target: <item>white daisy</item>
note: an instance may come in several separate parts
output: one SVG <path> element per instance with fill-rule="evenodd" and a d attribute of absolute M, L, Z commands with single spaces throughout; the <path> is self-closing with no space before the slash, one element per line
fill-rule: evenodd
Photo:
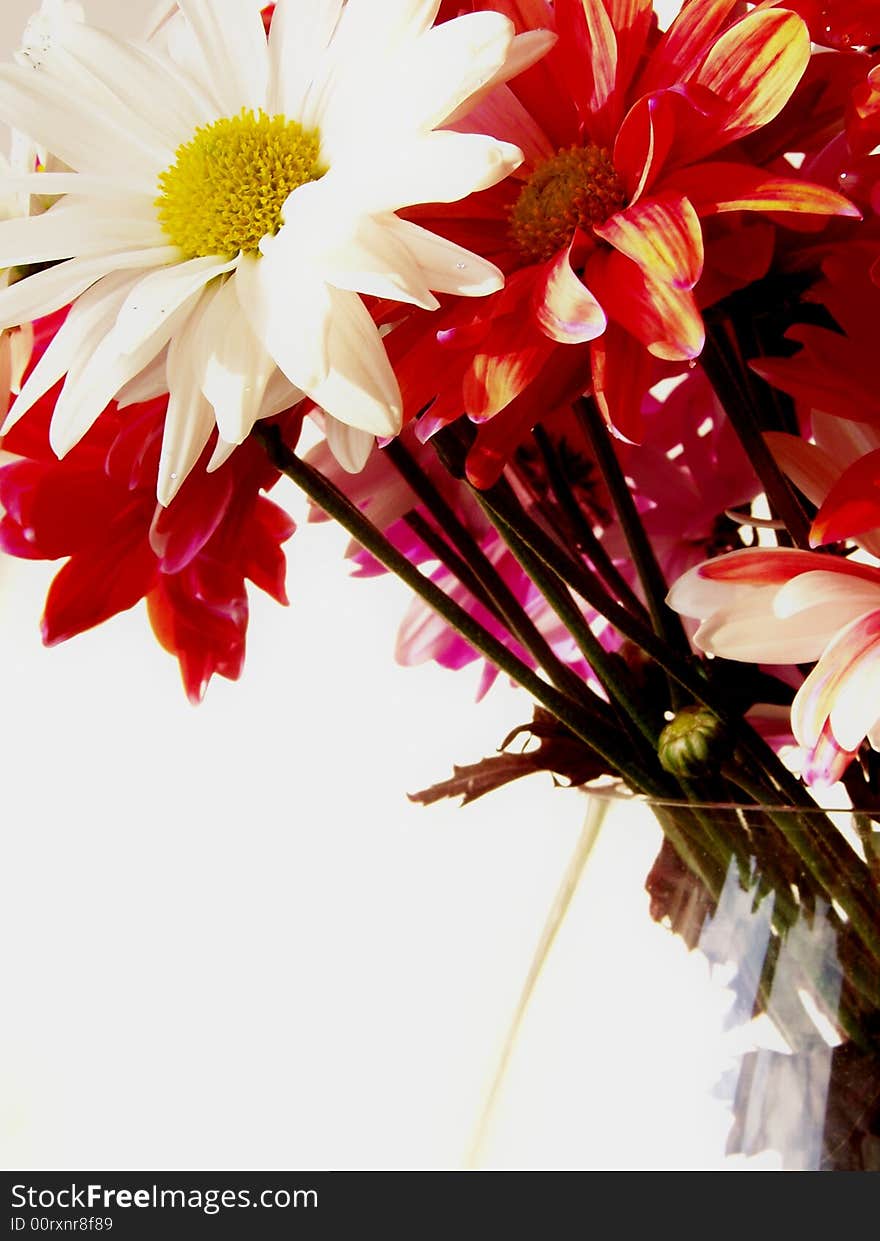
<path fill-rule="evenodd" d="M 133 44 L 59 14 L 33 32 L 22 63 L 0 68 L 0 116 L 74 170 L 0 178 L 0 189 L 61 195 L 44 215 L 0 223 L 0 267 L 50 264 L 0 293 L 0 328 L 20 324 L 73 302 L 73 308 L 11 408 L 6 428 L 66 374 L 51 426 L 51 445 L 60 456 L 75 445 L 114 396 L 127 401 L 155 386 L 160 366 L 170 395 L 158 482 L 159 500 L 168 503 L 218 427 L 215 466 L 250 432 L 255 419 L 307 395 L 327 412 L 330 442 L 351 465 L 362 459 L 365 437 L 396 434 L 401 422 L 400 390 L 361 293 L 434 309 L 436 292 L 480 296 L 500 288 L 502 275 L 493 265 L 394 214 L 418 202 L 451 202 L 497 183 L 521 162 L 520 149 L 488 136 L 440 129 L 470 99 L 504 76 L 508 59 L 522 67 L 510 21 L 495 12 L 477 12 L 433 27 L 441 0 L 279 0 L 267 41 L 259 11 L 249 0 L 179 0 L 193 54 L 182 61 L 150 44 Z"/>

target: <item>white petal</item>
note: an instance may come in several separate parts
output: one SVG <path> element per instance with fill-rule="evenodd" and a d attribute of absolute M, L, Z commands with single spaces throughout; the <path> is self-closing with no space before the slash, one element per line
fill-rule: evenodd
<path fill-rule="evenodd" d="M 210 300 L 210 294 L 203 293 L 198 304 L 194 307 L 182 329 L 176 334 L 169 347 L 167 368 L 169 395 L 160 459 L 157 489 L 157 496 L 161 504 L 168 505 L 184 480 L 198 460 L 215 426 L 213 410 L 201 391 L 206 355 L 204 351 L 205 341 L 201 331 L 201 319 Z"/>
<path fill-rule="evenodd" d="M 163 348 L 142 370 L 118 390 L 114 399 L 118 407 L 122 408 L 135 404 L 139 404 L 156 399 L 167 393 L 166 365 L 167 361 L 167 348 Z"/>
<path fill-rule="evenodd" d="M 47 172 L 25 173 L 0 173 L 0 195 L 19 193 L 49 197 L 66 194 L 94 197 L 142 197 L 152 204 L 156 190 L 151 191 L 151 196 L 143 195 L 134 184 L 125 184 L 121 176 L 102 176 L 71 172 Z"/>
<path fill-rule="evenodd" d="M 510 51 L 514 37 L 514 25 L 499 13 L 478 11 L 444 23 L 426 33 L 414 43 L 405 56 L 398 59 L 397 71 L 377 83 L 374 92 L 380 107 L 393 107 L 394 98 L 406 100 L 405 108 L 385 112 L 392 127 L 398 124 L 425 132 L 441 124 L 467 100 L 492 81 Z"/>
<path fill-rule="evenodd" d="M 146 276 L 133 288 L 121 310 L 114 331 L 115 345 L 122 353 L 136 349 L 142 340 L 154 333 L 179 305 L 206 285 L 209 281 L 230 271 L 236 266 L 238 259 L 224 260 L 214 256 L 206 256 L 175 264 Z"/>
<path fill-rule="evenodd" d="M 337 36 L 338 41 L 355 54 L 374 43 L 391 48 L 399 48 L 402 43 L 412 41 L 431 27 L 440 8 L 440 0 L 382 0 L 381 4 L 373 0 L 347 0 Z"/>
<path fill-rule="evenodd" d="M 93 286 L 80 296 L 25 382 L 16 400 L 10 409 L 2 429 L 4 434 L 56 383 L 81 359 L 88 357 L 111 329 L 119 308 L 136 276 L 129 273 L 114 273 Z"/>
<path fill-rule="evenodd" d="M 348 151 L 343 164 L 335 165 L 333 171 L 345 179 L 352 202 L 364 211 L 372 213 L 394 210 L 421 203 L 454 202 L 494 185 L 520 165 L 523 155 L 518 147 L 481 135 L 437 131 L 409 141 L 398 143 L 382 160 L 374 150 Z"/>
<path fill-rule="evenodd" d="M 185 93 L 177 91 L 172 64 L 168 62 L 161 66 L 142 59 L 133 48 L 120 38 L 77 21 L 62 20 L 38 51 L 40 77 L 50 79 L 80 103 L 102 112 L 109 112 L 117 122 L 122 122 L 144 147 L 164 156 L 167 161 L 187 130 L 186 113 L 179 114 L 169 133 L 157 120 L 170 102 L 178 103 L 183 110 L 188 102 Z M 27 51 L 18 63 L 27 64 L 33 53 Z"/>
<path fill-rule="evenodd" d="M 767 615 L 766 606 L 752 607 L 741 605 L 734 611 L 719 612 L 699 626 L 694 637 L 695 644 L 700 649 L 727 659 L 748 662 L 786 665 L 816 660 L 836 630 L 833 624 L 822 624 L 823 618 L 819 610 L 788 620 L 781 620 Z"/>
<path fill-rule="evenodd" d="M 298 119 L 307 126 L 315 122 L 304 115 L 306 99 L 319 64 L 334 32 L 343 6 L 343 0 L 300 0 L 294 3 L 284 0 L 276 5 L 270 28 L 269 46 L 271 85 L 268 111 L 272 114 L 281 114 Z"/>
<path fill-rule="evenodd" d="M 293 266 L 283 261 L 284 248 L 273 244 L 264 257 L 243 256 L 235 275 L 235 286 L 238 300 L 254 334 L 291 382 L 304 391 L 309 391 L 326 376 L 329 365 L 328 341 L 330 326 L 330 300 L 328 288 L 315 270 L 303 265 Z M 278 237 L 269 240 L 277 244 Z"/>
<path fill-rule="evenodd" d="M 410 303 L 428 310 L 436 309 L 440 304 L 428 289 L 419 265 L 394 227 L 395 217 L 389 213 L 380 217 L 363 216 L 358 223 L 356 233 L 344 244 L 322 257 L 321 268 L 325 279 L 337 288 Z"/>
<path fill-rule="evenodd" d="M 180 8 L 190 23 L 205 59 L 210 79 L 226 113 L 234 116 L 242 108 L 265 109 L 267 102 L 269 61 L 266 37 L 259 9 L 254 5 L 243 4 L 238 0 L 180 0 Z"/>
<path fill-rule="evenodd" d="M 238 302 L 233 281 L 226 281 L 210 294 L 201 318 L 200 335 L 204 337 L 204 347 L 207 355 L 202 382 L 202 392 L 213 408 L 219 433 L 227 441 L 233 444 L 241 443 L 249 433 L 259 413 L 266 385 L 275 365 L 251 331 Z"/>
<path fill-rule="evenodd" d="M 291 384 L 285 375 L 275 367 L 265 390 L 258 418 L 263 419 L 291 409 L 302 401 L 305 395 L 300 389 Z"/>
<path fill-rule="evenodd" d="M 363 303 L 356 294 L 330 289 L 331 312 L 329 341 L 330 369 L 323 382 L 305 390 L 320 407 L 344 423 L 375 435 L 385 436 L 398 434 L 402 420 L 402 407 L 399 389 L 379 333 Z"/>
<path fill-rule="evenodd" d="M 198 297 L 197 293 L 161 322 L 152 334 L 146 337 L 131 351 L 121 352 L 111 329 L 94 351 L 70 368 L 64 386 L 56 404 L 50 429 L 50 444 L 55 454 L 62 458 L 86 433 L 120 389 L 156 358 L 171 337 L 182 329 Z"/>
<path fill-rule="evenodd" d="M 74 204 L 63 202 L 40 215 L 0 222 L 0 268 L 120 251 L 127 248 L 138 250 L 166 245 L 168 240 L 154 213 L 147 214 L 138 210 L 140 204 L 135 200 L 124 200 L 118 212 L 108 210 L 108 204 L 83 202 Z"/>
<path fill-rule="evenodd" d="M 876 645 L 871 650 L 853 664 L 839 686 L 829 720 L 834 737 L 842 748 L 853 751 L 857 749 L 864 738 L 880 718 L 880 651 Z"/>
<path fill-rule="evenodd" d="M 31 275 L 0 292 L 0 328 L 13 326 L 42 317 L 66 305 L 101 278 L 116 270 L 145 268 L 164 265 L 178 260 L 180 252 L 177 247 L 165 246 L 147 250 L 72 259 Z"/>
<path fill-rule="evenodd" d="M 127 183 L 132 181 L 147 193 L 154 191 L 158 174 L 168 163 L 166 152 L 143 144 L 138 136 L 127 131 L 124 117 L 71 94 L 70 90 L 46 75 L 25 70 L 19 66 L 2 66 L 0 70 L 0 115 L 12 127 L 27 133 L 36 144 L 44 147 L 76 171 L 119 176 Z"/>
<path fill-rule="evenodd" d="M 375 444 L 375 438 L 372 434 L 352 427 L 325 413 L 325 432 L 328 445 L 334 457 L 339 464 L 348 474 L 358 474 L 363 470 Z"/>
<path fill-rule="evenodd" d="M 839 629 L 871 608 L 880 608 L 880 584 L 860 577 L 822 569 L 800 574 L 778 589 L 774 602 L 774 614 L 783 619 L 792 617 L 808 609 L 821 607 L 831 609 L 828 613 L 829 623 L 833 624 L 833 616 L 837 615 L 839 619 L 835 627 Z"/>
<path fill-rule="evenodd" d="M 210 459 L 206 466 L 206 473 L 211 473 L 218 469 L 228 460 L 239 445 L 237 442 L 229 442 L 223 439 L 218 436 L 215 446 Z"/>
<path fill-rule="evenodd" d="M 494 93 L 505 83 L 517 76 L 539 60 L 553 47 L 556 41 L 556 36 L 552 31 L 541 29 L 527 31 L 516 36 L 509 53 L 501 66 L 484 90 L 480 91 L 476 97 L 465 101 L 459 109 L 447 118 L 444 126 L 449 127 L 471 113 L 475 106 L 479 106 L 490 92 Z M 491 129 L 485 129 L 475 126 L 469 132 L 491 132 L 497 137 L 508 137 Z M 546 154 L 553 154 L 552 147 Z M 545 137 L 542 142 L 548 143 Z"/>
<path fill-rule="evenodd" d="M 60 41 L 61 49 L 79 67 L 83 78 L 91 87 L 95 103 L 125 115 L 127 126 L 139 125 L 143 128 L 145 141 L 151 132 L 153 146 L 164 147 L 171 155 L 199 124 L 214 118 L 206 101 L 193 94 L 193 86 L 182 79 L 168 59 L 158 57 L 150 49 L 82 23 L 69 23 Z M 53 69 L 50 56 L 48 68 Z"/>
<path fill-rule="evenodd" d="M 391 215 L 387 226 L 406 247 L 419 266 L 428 288 L 434 291 L 469 296 L 484 296 L 503 288 L 504 275 L 495 265 L 475 254 L 409 221 Z"/>

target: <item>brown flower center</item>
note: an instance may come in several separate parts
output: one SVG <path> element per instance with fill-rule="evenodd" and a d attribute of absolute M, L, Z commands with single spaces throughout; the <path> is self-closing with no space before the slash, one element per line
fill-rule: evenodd
<path fill-rule="evenodd" d="M 576 228 L 586 230 L 602 223 L 626 205 L 626 196 L 622 182 L 615 171 L 608 150 L 589 143 L 586 147 L 574 147 L 560 151 L 536 167 L 513 206 L 510 216 L 510 233 L 517 247 L 527 261 L 545 261 L 570 242 Z"/>

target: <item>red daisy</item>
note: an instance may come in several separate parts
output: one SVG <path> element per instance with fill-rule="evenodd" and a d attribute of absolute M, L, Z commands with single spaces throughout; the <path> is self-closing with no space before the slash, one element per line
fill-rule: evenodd
<path fill-rule="evenodd" d="M 448 4 L 449 15 L 463 8 L 502 7 L 521 31 L 554 28 L 558 43 L 540 63 L 485 98 L 457 127 L 482 127 L 523 147 L 527 161 L 506 183 L 454 207 L 419 210 L 432 228 L 492 258 L 509 274 L 505 290 L 466 307 L 452 306 L 443 320 L 406 325 L 389 349 L 398 362 L 410 417 L 436 397 L 421 431 L 426 435 L 464 412 L 483 426 L 469 464 L 472 482 L 487 486 L 504 466 L 506 444 L 549 410 L 591 387 L 607 419 L 625 436 L 637 438 L 641 402 L 660 365 L 683 366 L 699 355 L 705 335 L 695 287 L 704 269 L 703 219 L 742 211 L 859 215 L 849 201 L 827 188 L 753 165 L 733 145 L 773 119 L 792 94 L 810 59 L 810 37 L 801 17 L 772 7 L 731 22 L 736 0 L 691 0 L 662 36 L 648 0 L 519 0 L 495 6 Z"/>
<path fill-rule="evenodd" d="M 150 622 L 160 643 L 178 659 L 186 692 L 192 702 L 200 701 L 213 674 L 237 680 L 243 665 L 248 617 L 246 578 L 285 605 L 285 559 L 280 545 L 293 534 L 294 524 L 286 513 L 261 493 L 279 479 L 257 442 L 247 442 L 215 473 L 193 470 L 168 508 L 156 505 L 155 490 L 167 397 L 119 410 L 111 403 L 84 439 L 60 462 L 49 447 L 49 424 L 59 388 L 55 388 L 3 439 L 2 448 L 19 458 L 0 469 L 0 503 L 6 511 L 0 523 L 0 549 L 17 557 L 45 560 L 67 559 L 50 586 L 41 623 L 44 644 L 55 645 L 146 599 Z M 37 342 L 35 361 L 58 324 L 43 324 Z"/>

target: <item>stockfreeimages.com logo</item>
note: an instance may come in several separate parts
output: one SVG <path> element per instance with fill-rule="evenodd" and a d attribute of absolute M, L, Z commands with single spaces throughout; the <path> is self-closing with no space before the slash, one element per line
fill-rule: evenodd
<path fill-rule="evenodd" d="M 196 1209 L 207 1215 L 217 1215 L 221 1210 L 258 1207 L 265 1209 L 318 1208 L 318 1192 L 314 1189 L 265 1189 L 255 1192 L 248 1189 L 171 1189 L 153 1185 L 148 1188 L 112 1188 L 97 1184 L 79 1186 L 74 1183 L 57 1190 L 19 1184 L 12 1187 L 12 1208 L 18 1209 L 66 1211 L 89 1210 L 95 1211 L 120 1209 Z"/>

